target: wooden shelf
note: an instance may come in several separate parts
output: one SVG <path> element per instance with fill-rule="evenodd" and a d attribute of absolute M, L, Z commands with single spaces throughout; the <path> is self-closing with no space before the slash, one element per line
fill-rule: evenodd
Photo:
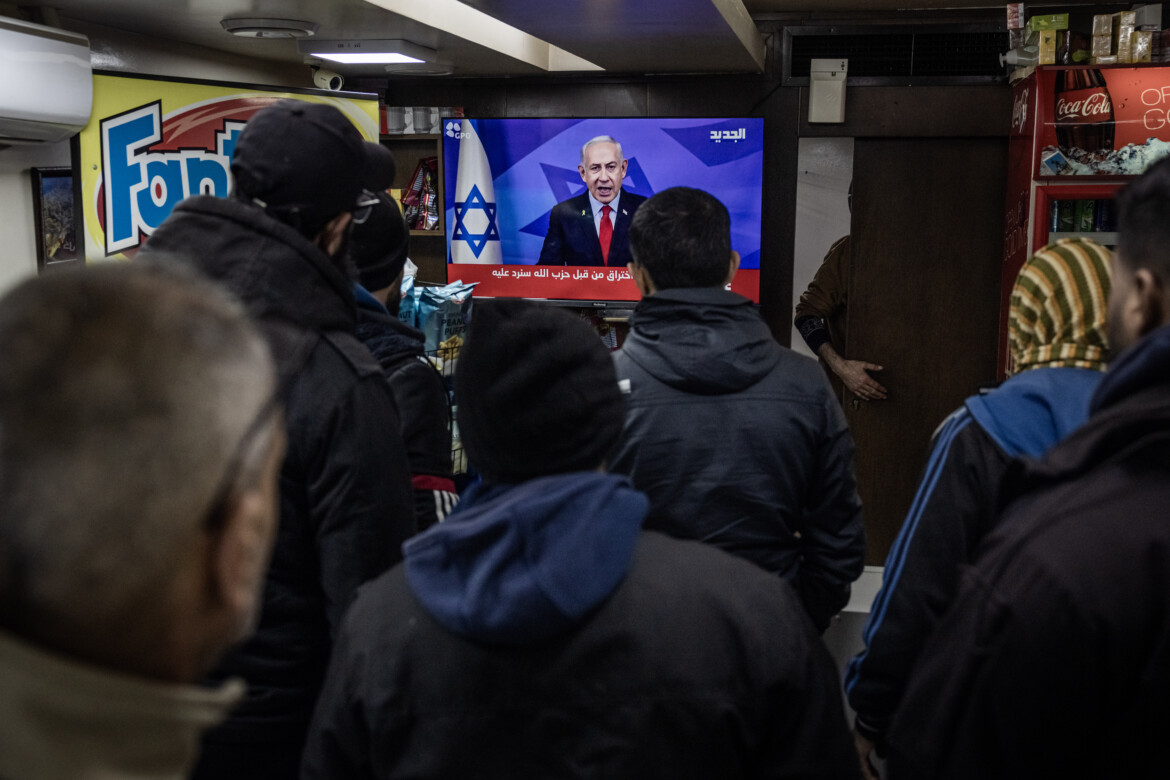
<path fill-rule="evenodd" d="M 438 159 L 437 179 L 438 183 L 439 223 L 436 229 L 430 230 L 411 229 L 410 257 L 419 268 L 419 279 L 434 283 L 447 283 L 447 266 L 444 184 L 443 136 L 439 134 L 382 134 L 379 141 L 390 150 L 394 156 L 397 169 L 392 189 L 406 190 L 411 183 L 411 178 L 421 158 L 434 157 Z"/>

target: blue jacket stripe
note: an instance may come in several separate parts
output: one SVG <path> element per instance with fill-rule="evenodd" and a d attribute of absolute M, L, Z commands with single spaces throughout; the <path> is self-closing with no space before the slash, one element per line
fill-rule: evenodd
<path fill-rule="evenodd" d="M 868 650 L 868 646 L 883 620 L 891 597 L 896 588 L 905 560 L 907 552 L 926 504 L 933 492 L 949 453 L 950 446 L 958 434 L 972 419 L 967 409 L 963 407 L 944 422 L 937 438 L 937 443 L 929 458 L 925 475 L 901 530 L 887 559 L 883 581 L 863 633 L 866 648 L 848 663 L 844 687 L 847 692 L 851 692 L 858 678 L 860 666 Z"/>

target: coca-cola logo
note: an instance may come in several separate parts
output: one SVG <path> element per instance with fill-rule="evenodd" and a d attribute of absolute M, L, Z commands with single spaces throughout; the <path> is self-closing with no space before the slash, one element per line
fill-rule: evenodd
<path fill-rule="evenodd" d="M 1112 104 L 1108 93 L 1102 89 L 1087 94 L 1083 93 L 1077 94 L 1075 98 L 1069 99 L 1058 97 L 1056 103 L 1056 119 L 1057 123 L 1088 122 L 1098 122 L 1107 120 L 1112 114 Z"/>
<path fill-rule="evenodd" d="M 1023 133 L 1027 119 L 1029 90 L 1025 88 L 1020 93 L 1013 105 L 1012 122 L 1013 127 L 1017 133 Z"/>

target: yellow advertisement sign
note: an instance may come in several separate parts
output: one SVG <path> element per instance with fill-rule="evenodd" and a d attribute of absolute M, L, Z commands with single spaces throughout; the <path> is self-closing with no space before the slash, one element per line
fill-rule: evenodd
<path fill-rule="evenodd" d="M 183 198 L 199 194 L 226 196 L 231 185 L 230 160 L 237 138 L 251 115 L 273 102 L 290 98 L 333 105 L 349 118 L 367 140 L 378 140 L 378 100 L 313 93 L 285 92 L 236 85 L 95 74 L 93 110 L 89 124 L 79 134 L 85 256 L 87 260 L 131 257 Z"/>

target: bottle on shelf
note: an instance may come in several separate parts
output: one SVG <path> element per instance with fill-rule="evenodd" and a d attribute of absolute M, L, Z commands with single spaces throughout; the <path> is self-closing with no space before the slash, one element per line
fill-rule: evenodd
<path fill-rule="evenodd" d="M 1003 54 L 999 55 L 999 61 L 1001 66 L 1025 67 L 1038 64 L 1038 47 L 1033 45 L 1029 45 L 1010 50 Z"/>
<path fill-rule="evenodd" d="M 1115 130 L 1113 108 L 1109 91 L 1100 69 L 1064 69 L 1057 73 L 1054 90 L 1056 134 L 1059 146 L 1066 150 L 1075 148 L 1090 152 L 1113 150 Z"/>

